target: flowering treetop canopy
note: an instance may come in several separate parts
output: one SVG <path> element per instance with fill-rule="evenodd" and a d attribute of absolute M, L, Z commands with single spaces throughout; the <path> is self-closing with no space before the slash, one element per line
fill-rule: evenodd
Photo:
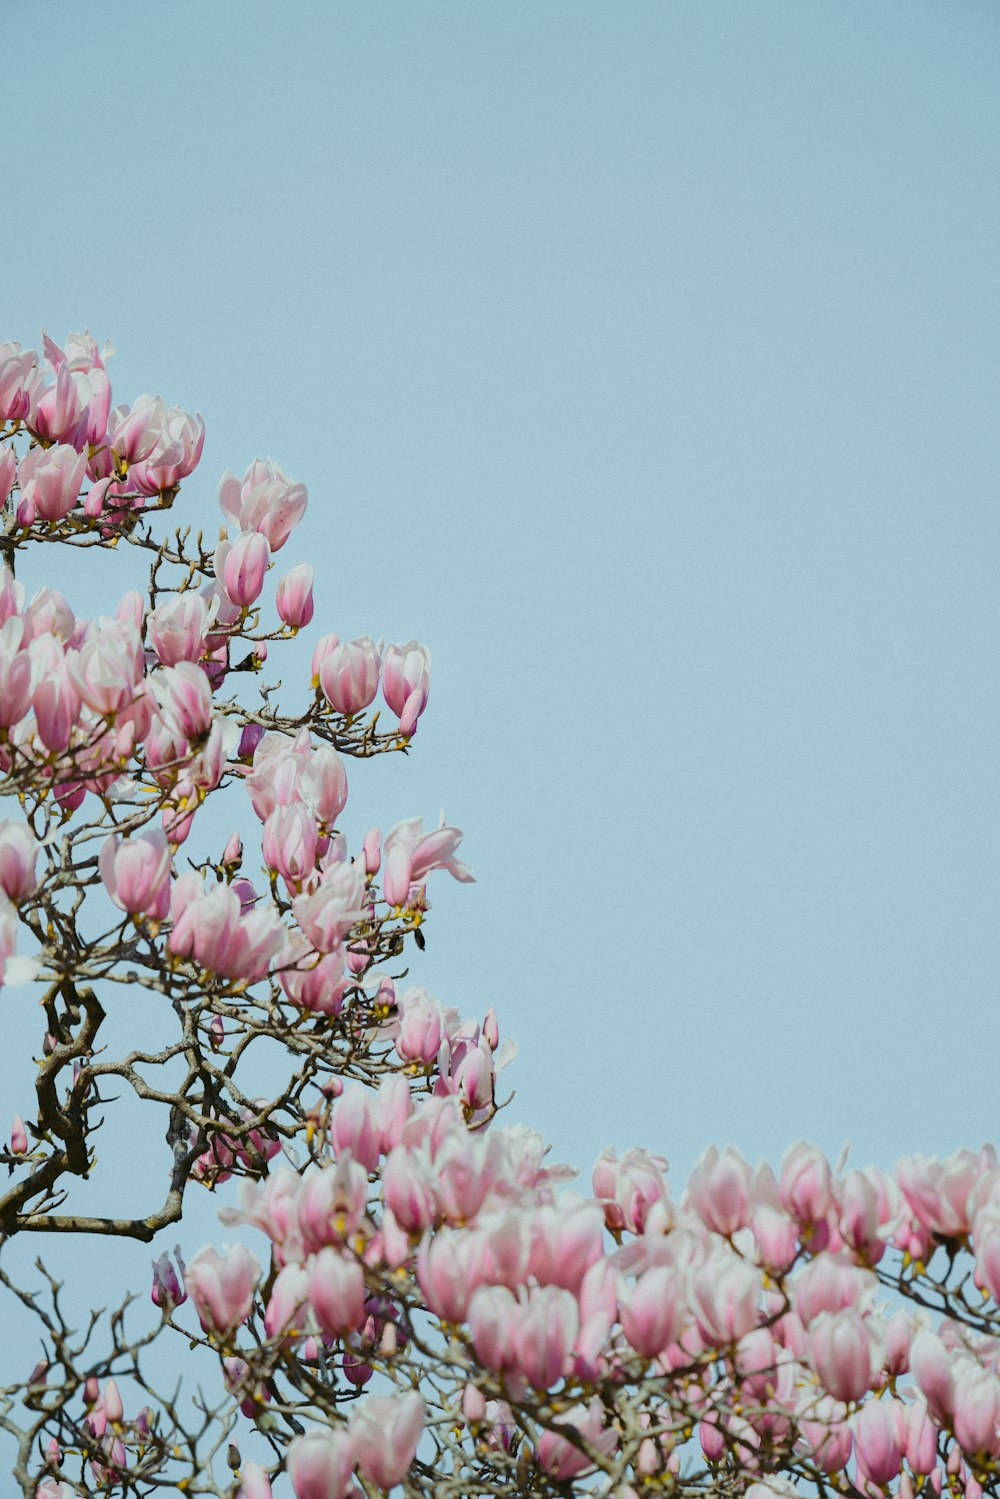
<path fill-rule="evenodd" d="M 106 1493 L 343 1499 L 401 1488 L 408 1495 L 844 1495 L 997 1493 L 1000 1453 L 1000 1170 L 992 1148 L 900 1162 L 894 1171 L 837 1168 L 801 1141 L 774 1167 L 709 1147 L 678 1199 L 669 1193 L 666 1160 L 641 1148 L 598 1158 L 589 1187 L 549 1160 L 541 1137 L 499 1120 L 498 1076 L 511 1054 L 492 1009 L 466 1020 L 409 976 L 442 872 L 468 882 L 458 827 L 409 818 L 350 847 L 340 825 L 355 761 L 409 749 L 428 702 L 431 656 L 423 644 L 318 636 L 308 672 L 284 690 L 262 678 L 285 643 L 314 620 L 313 567 L 291 560 L 270 597 L 268 577 L 307 509 L 307 490 L 268 458 L 224 476 L 218 493 L 226 529 L 213 547 L 163 520 L 201 457 L 205 423 L 149 394 L 114 407 L 104 351 L 85 333 L 35 352 L 0 344 L 0 787 L 11 813 L 0 822 L 0 976 L 12 1006 L 26 977 L 41 983 L 43 1023 L 33 1101 L 23 1098 L 2 1158 L 10 1177 L 0 1201 L 0 1282 L 41 1320 L 44 1359 L 0 1388 L 0 1423 L 16 1442 L 15 1483 L 37 1499 Z M 79 1335 L 52 1282 L 47 1302 L 18 1286 L 4 1261 L 6 1242 L 22 1234 L 184 1237 L 184 1204 L 198 1187 L 220 1191 L 222 1223 L 256 1242 L 170 1252 L 157 1243 L 149 1318 L 124 1309 Z M 49 544 L 146 553 L 147 568 L 104 619 L 81 619 L 52 587 L 28 596 L 15 571 L 23 548 Z M 144 1212 L 109 1212 L 94 1137 L 125 1088 L 151 1117 L 165 1177 L 143 1172 Z M 200 1395 L 159 1388 L 151 1349 L 179 1330 L 200 1361 Z M 140 1049 L 119 1047 L 116 1020 L 137 985 L 156 1003 L 156 1020 Z M 224 841 L 202 814 L 208 802 L 231 813 Z M 249 1083 L 259 1053 L 267 1056 L 268 1093 Z"/>

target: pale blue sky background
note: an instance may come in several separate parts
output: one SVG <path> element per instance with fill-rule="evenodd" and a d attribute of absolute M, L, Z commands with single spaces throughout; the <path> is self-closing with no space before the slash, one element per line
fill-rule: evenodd
<path fill-rule="evenodd" d="M 284 558 L 322 563 L 315 630 L 423 638 L 435 653 L 431 702 L 410 761 L 352 773 L 351 830 L 447 808 L 480 882 L 464 889 L 438 876 L 421 982 L 472 1014 L 492 1003 L 521 1046 L 513 1111 L 584 1167 L 604 1143 L 645 1143 L 672 1158 L 676 1185 L 710 1139 L 774 1156 L 800 1134 L 862 1162 L 977 1143 L 996 1132 L 997 670 L 1000 11 L 992 0 L 745 3 L 240 4 L 7 3 L 0 119 L 8 148 L 0 245 L 0 335 L 31 343 L 84 326 L 118 344 L 111 377 L 122 399 L 150 389 L 206 414 L 209 440 L 178 517 L 216 527 L 218 474 L 267 453 L 310 487 L 310 514 Z M 82 612 L 108 607 L 108 575 L 71 565 L 57 579 Z"/>

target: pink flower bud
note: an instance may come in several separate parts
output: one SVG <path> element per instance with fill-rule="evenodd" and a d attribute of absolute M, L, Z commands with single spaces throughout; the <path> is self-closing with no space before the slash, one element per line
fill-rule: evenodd
<path fill-rule="evenodd" d="M 299 563 L 279 580 L 276 592 L 276 607 L 280 619 L 292 629 L 297 630 L 309 624 L 314 614 L 313 590 L 314 572 L 312 565 L 307 563 Z"/>
<path fill-rule="evenodd" d="M 15 1115 L 12 1126 L 11 1135 L 11 1153 L 16 1156 L 22 1156 L 28 1153 L 28 1141 L 26 1129 L 21 1115 Z"/>
<path fill-rule="evenodd" d="M 412 640 L 401 644 L 390 645 L 385 651 L 382 662 L 382 682 L 383 694 L 389 707 L 400 719 L 400 733 L 409 738 L 415 733 L 418 719 L 425 709 L 429 691 L 431 656 L 429 650 L 419 642 Z"/>
<path fill-rule="evenodd" d="M 153 1264 L 153 1278 L 151 1297 L 154 1304 L 169 1311 L 187 1301 L 187 1294 L 184 1284 L 184 1263 L 178 1246 L 175 1250 L 177 1270 L 173 1267 L 168 1253 L 161 1254 Z"/>
<path fill-rule="evenodd" d="M 181 739 L 196 743 L 205 739 L 211 727 L 212 715 L 211 689 L 205 673 L 191 661 L 181 661 L 177 665 L 162 668 L 151 675 L 150 684 L 159 706 L 160 717 L 169 731 Z"/>
<path fill-rule="evenodd" d="M 13 448 L 9 446 L 2 446 L 0 450 L 0 505 L 5 503 L 10 493 L 16 474 L 17 464 L 16 455 Z"/>
<path fill-rule="evenodd" d="M 832 1201 L 832 1177 L 829 1164 L 821 1151 L 800 1141 L 789 1149 L 782 1162 L 780 1185 L 781 1204 L 803 1225 L 818 1224 L 825 1216 Z"/>
<path fill-rule="evenodd" d="M 166 408 L 162 398 L 148 395 L 140 395 L 130 407 L 118 406 L 109 416 L 107 430 L 109 443 L 119 460 L 128 466 L 146 459 L 153 453 L 160 438 L 166 417 Z"/>
<path fill-rule="evenodd" d="M 228 597 L 236 604 L 245 608 L 253 604 L 261 593 L 264 577 L 270 563 L 270 548 L 265 537 L 256 531 L 241 532 L 234 541 L 220 543 L 215 559 L 216 573 Z"/>
<path fill-rule="evenodd" d="M 371 878 L 379 872 L 381 859 L 381 837 L 380 830 L 376 827 L 368 829 L 363 842 L 363 854 L 366 874 Z"/>
<path fill-rule="evenodd" d="M 124 1412 L 123 1404 L 118 1386 L 114 1379 L 109 1379 L 106 1383 L 103 1397 L 105 1415 L 112 1424 L 121 1422 Z"/>

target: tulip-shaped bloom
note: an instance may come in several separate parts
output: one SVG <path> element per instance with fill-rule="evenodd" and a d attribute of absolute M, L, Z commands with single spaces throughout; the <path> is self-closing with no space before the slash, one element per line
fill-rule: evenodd
<path fill-rule="evenodd" d="M 196 664 L 182 660 L 177 665 L 163 668 L 152 674 L 149 681 L 159 707 L 159 714 L 169 733 L 196 744 L 207 737 L 212 722 L 212 706 L 211 691 L 207 676 Z"/>
<path fill-rule="evenodd" d="M 721 1153 L 711 1145 L 694 1168 L 688 1184 L 688 1192 L 691 1205 L 708 1228 L 718 1234 L 729 1236 L 745 1226 L 748 1220 L 751 1172 L 749 1165 L 734 1148 L 728 1147 Z"/>
<path fill-rule="evenodd" d="M 254 1293 L 261 1277 L 261 1267 L 254 1255 L 240 1244 L 220 1254 L 212 1247 L 200 1250 L 187 1268 L 186 1282 L 203 1328 L 225 1337 L 230 1336 L 249 1314 L 253 1304 Z"/>
<path fill-rule="evenodd" d="M 382 688 L 385 701 L 400 720 L 400 733 L 409 738 L 415 733 L 418 719 L 426 707 L 429 691 L 431 656 L 428 648 L 415 639 L 401 644 L 390 645 L 384 653 L 382 663 Z"/>
<path fill-rule="evenodd" d="M 179 1246 L 174 1250 L 177 1266 L 175 1270 L 168 1253 L 164 1252 L 153 1263 L 153 1277 L 151 1296 L 154 1305 L 171 1310 L 187 1301 L 187 1292 L 184 1285 L 184 1265 Z"/>
<path fill-rule="evenodd" d="M 994 1202 L 986 1205 L 976 1216 L 974 1228 L 974 1244 L 976 1264 L 976 1283 L 990 1295 L 996 1303 L 1000 1304 L 1000 1202 Z"/>
<path fill-rule="evenodd" d="M 35 661 L 28 648 L 28 641 L 24 620 L 16 614 L 7 619 L 0 630 L 0 728 L 7 730 L 22 719 L 30 708 L 35 682 Z"/>
<path fill-rule="evenodd" d="M 877 1283 L 873 1273 L 855 1266 L 846 1258 L 825 1252 L 816 1255 L 799 1273 L 792 1284 L 792 1299 L 795 1310 L 804 1325 L 808 1326 L 814 1318 L 823 1312 L 834 1312 L 851 1308 L 862 1311 L 870 1306 Z"/>
<path fill-rule="evenodd" d="M 243 1463 L 241 1470 L 241 1484 L 238 1494 L 238 1499 L 273 1499 L 273 1491 L 265 1469 L 255 1462 Z"/>
<path fill-rule="evenodd" d="M 409 990 L 399 1003 L 400 1018 L 398 1031 L 394 1039 L 394 1046 L 402 1060 L 429 1066 L 436 1060 L 444 1034 L 441 1005 L 423 990 Z"/>
<path fill-rule="evenodd" d="M 408 905 L 410 886 L 422 884 L 432 869 L 444 869 L 461 882 L 475 882 L 471 870 L 455 856 L 464 835 L 458 827 L 446 826 L 442 811 L 437 829 L 424 833 L 423 818 L 408 819 L 396 824 L 386 835 L 381 848 L 384 863 L 383 886 L 384 897 L 390 905 L 402 907 Z"/>
<path fill-rule="evenodd" d="M 1000 1452 L 1000 1380 L 992 1369 L 983 1368 L 971 1358 L 958 1358 L 955 1365 L 955 1383 L 953 1425 L 954 1434 L 963 1451 L 970 1456 L 980 1454 L 988 1460 L 994 1460 Z"/>
<path fill-rule="evenodd" d="M 33 448 L 22 459 L 19 466 L 20 497 L 19 512 L 24 511 L 24 521 L 29 524 L 37 517 L 50 522 L 62 520 L 76 504 L 86 473 L 87 457 L 68 445 L 61 444 L 48 449 Z"/>
<path fill-rule="evenodd" d="M 620 1311 L 622 1327 L 629 1344 L 645 1358 L 655 1358 L 676 1340 L 684 1321 L 683 1288 L 681 1277 L 676 1268 L 664 1265 L 651 1267 L 639 1277 L 633 1287 L 620 1297 Z"/>
<path fill-rule="evenodd" d="M 286 1467 L 296 1499 L 346 1499 L 355 1489 L 353 1474 L 355 1463 L 353 1438 L 345 1431 L 333 1431 L 328 1428 L 313 1428 L 303 1436 L 296 1437 L 288 1448 Z"/>
<path fill-rule="evenodd" d="M 801 1141 L 789 1148 L 782 1162 L 780 1177 L 780 1194 L 782 1205 L 803 1225 L 817 1224 L 825 1217 L 832 1200 L 832 1175 L 828 1161 L 819 1149 Z"/>
<path fill-rule="evenodd" d="M 57 754 L 63 753 L 68 747 L 81 710 L 81 701 L 78 690 L 68 669 L 64 651 L 60 642 L 50 635 L 35 638 L 29 647 L 36 683 L 32 699 L 38 737 L 47 749 Z"/>
<path fill-rule="evenodd" d="M 336 1157 L 349 1153 L 370 1173 L 377 1169 L 381 1154 L 380 1126 L 377 1100 L 368 1089 L 358 1084 L 347 1087 L 334 1108 L 330 1126 L 330 1137 Z"/>
<path fill-rule="evenodd" d="M 172 666 L 182 661 L 199 662 L 205 653 L 208 632 L 215 615 L 215 606 L 209 604 L 201 594 L 190 591 L 171 596 L 148 615 L 146 623 L 148 640 L 164 665 Z"/>
<path fill-rule="evenodd" d="M 374 699 L 379 684 L 380 666 L 379 652 L 368 635 L 340 644 L 335 643 L 326 650 L 318 664 L 318 678 L 321 689 L 334 710 L 349 717 L 362 712 Z"/>
<path fill-rule="evenodd" d="M 4 504 L 9 496 L 16 476 L 17 464 L 16 454 L 11 446 L 0 447 L 0 505 Z"/>
<path fill-rule="evenodd" d="M 128 466 L 146 459 L 151 455 L 160 439 L 166 415 L 165 404 L 161 398 L 146 394 L 138 397 L 130 407 L 122 405 L 110 413 L 107 430 L 109 443 L 120 463 Z"/>
<path fill-rule="evenodd" d="M 760 1272 L 729 1252 L 719 1248 L 694 1274 L 691 1283 L 691 1303 L 701 1335 L 712 1344 L 723 1345 L 738 1341 L 757 1324 L 763 1279 Z"/>
<path fill-rule="evenodd" d="M 318 961 L 311 947 L 297 934 L 293 934 L 283 953 L 281 969 L 278 976 L 285 994 L 292 1003 L 317 1013 L 335 1015 L 340 1013 L 347 984 L 345 977 L 345 958 L 342 950 L 323 955 Z M 284 965 L 302 961 L 303 967 L 288 967 Z"/>
<path fill-rule="evenodd" d="M 856 1416 L 854 1424 L 855 1451 L 859 1470 L 875 1487 L 884 1488 L 899 1475 L 902 1458 L 899 1436 L 902 1408 L 898 1402 L 890 1400 L 866 1402 Z"/>
<path fill-rule="evenodd" d="M 821 1313 L 809 1328 L 808 1349 L 809 1361 L 825 1389 L 838 1401 L 858 1401 L 870 1387 L 875 1372 L 876 1356 L 866 1323 L 856 1311 L 845 1310 L 835 1313 Z"/>
<path fill-rule="evenodd" d="M 99 858 L 99 869 L 102 881 L 112 900 L 122 911 L 134 916 L 144 916 L 157 921 L 164 919 L 169 911 L 171 860 L 170 848 L 163 831 L 153 829 L 122 840 L 111 834 L 102 846 Z"/>
<path fill-rule="evenodd" d="M 371 1396 L 353 1410 L 349 1428 L 358 1466 L 365 1477 L 380 1489 L 387 1490 L 402 1482 L 414 1459 L 424 1422 L 424 1405 L 419 1393 L 412 1392 L 405 1395 Z"/>
<path fill-rule="evenodd" d="M 24 1156 L 28 1150 L 28 1139 L 25 1125 L 21 1116 L 17 1113 L 13 1120 L 11 1132 L 11 1154 L 18 1156 Z"/>
<path fill-rule="evenodd" d="M 309 1300 L 320 1328 L 328 1337 L 341 1338 L 363 1327 L 366 1317 L 364 1278 L 360 1264 L 331 1246 L 321 1250 L 313 1259 L 307 1276 Z"/>
<path fill-rule="evenodd" d="M 419 1234 L 436 1221 L 438 1214 L 431 1163 L 423 1157 L 398 1148 L 389 1155 L 382 1173 L 383 1199 L 397 1222 L 408 1234 Z"/>
<path fill-rule="evenodd" d="M 34 351 L 22 351 L 20 345 L 15 343 L 0 343 L 0 421 L 23 420 L 29 413 L 41 388 L 43 377 L 38 368 L 38 354 Z"/>
<path fill-rule="evenodd" d="M 950 1356 L 939 1338 L 929 1331 L 921 1330 L 913 1339 L 910 1352 L 910 1367 L 914 1380 L 925 1399 L 929 1410 L 934 1419 L 941 1424 L 949 1423 L 954 1406 L 955 1383 Z"/>
<path fill-rule="evenodd" d="M 265 537 L 256 531 L 242 532 L 234 541 L 220 543 L 215 556 L 216 574 L 226 593 L 234 604 L 246 609 L 255 602 L 262 591 L 264 578 L 270 563 L 270 547 Z"/>
<path fill-rule="evenodd" d="M 318 836 L 315 822 L 304 802 L 298 802 L 287 806 L 276 807 L 265 822 L 262 835 L 262 851 L 269 868 L 281 876 L 290 890 L 296 893 L 315 872 Z"/>
<path fill-rule="evenodd" d="M 550 1389 L 567 1372 L 569 1356 L 580 1328 L 579 1308 L 575 1297 L 565 1289 L 550 1286 L 532 1290 L 526 1306 L 521 1306 L 513 1328 L 514 1367 L 537 1389 Z"/>
<path fill-rule="evenodd" d="M 309 1299 L 309 1273 L 304 1266 L 297 1264 L 288 1264 L 281 1269 L 273 1284 L 265 1313 L 264 1324 L 267 1337 L 274 1338 L 287 1334 L 294 1335 L 302 1331 L 305 1319 L 304 1315 Z"/>
<path fill-rule="evenodd" d="M 31 414 L 31 425 L 40 438 L 47 442 L 56 443 L 73 435 L 83 413 L 73 375 L 64 362 L 56 370 L 56 378 L 54 384 L 37 393 L 35 406 Z"/>
<path fill-rule="evenodd" d="M 27 898 L 36 888 L 36 862 L 39 845 L 27 823 L 5 819 L 0 822 L 0 887 L 15 904 Z"/>
<path fill-rule="evenodd" d="M 280 619 L 291 629 L 297 630 L 309 624 L 314 614 L 313 586 L 314 570 L 310 563 L 299 563 L 279 580 L 276 592 L 276 608 Z"/>

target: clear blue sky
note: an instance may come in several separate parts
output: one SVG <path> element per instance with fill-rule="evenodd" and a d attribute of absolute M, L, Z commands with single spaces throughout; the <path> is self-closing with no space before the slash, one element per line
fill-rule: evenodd
<path fill-rule="evenodd" d="M 84 326 L 119 345 L 111 375 L 123 398 L 150 389 L 205 413 L 209 440 L 183 516 L 214 529 L 218 474 L 268 453 L 311 489 L 296 555 L 322 559 L 318 627 L 427 641 L 435 655 L 431 703 L 409 763 L 353 773 L 351 829 L 440 809 L 465 828 L 474 888 L 439 880 L 421 981 L 471 1013 L 493 1004 L 520 1045 L 515 1112 L 583 1166 L 606 1141 L 658 1148 L 684 1173 L 710 1139 L 777 1156 L 799 1134 L 887 1165 L 905 1150 L 944 1151 L 996 1133 L 998 397 L 1000 369 L 1000 11 L 992 0 L 790 0 L 464 4 L 33 3 L 7 0 L 0 119 L 7 151 L 0 264 L 0 334 L 30 343 Z M 107 607 L 106 577 L 64 565 L 58 581 L 82 611 Z"/>

